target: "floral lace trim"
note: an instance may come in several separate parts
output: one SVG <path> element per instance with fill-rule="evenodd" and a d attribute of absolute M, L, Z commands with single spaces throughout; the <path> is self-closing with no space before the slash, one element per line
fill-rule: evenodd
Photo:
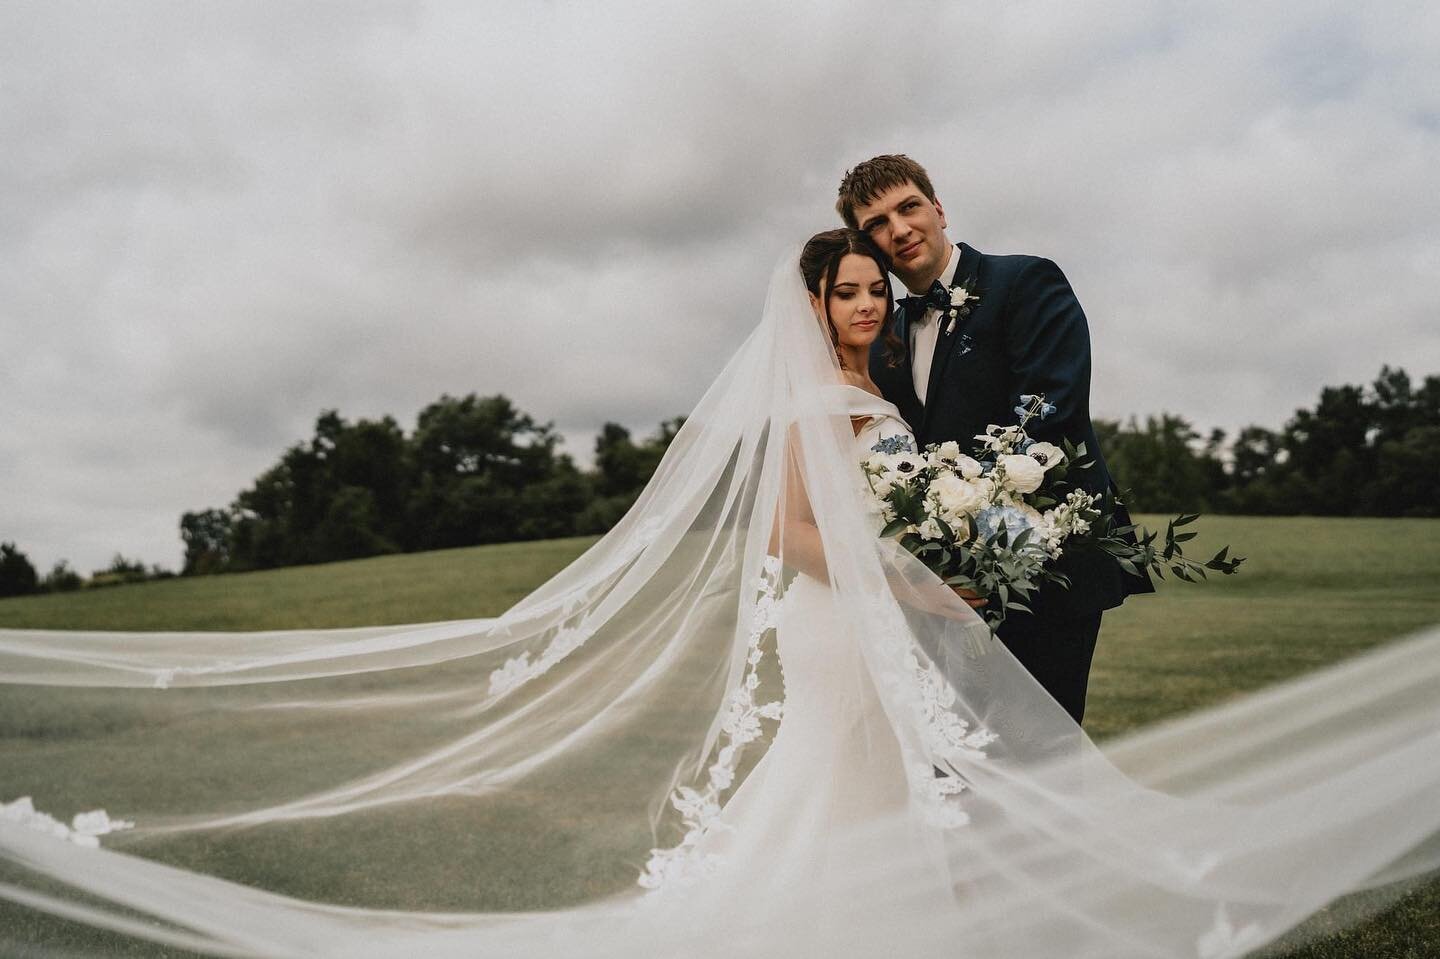
<path fill-rule="evenodd" d="M 701 853 L 701 843 L 715 828 L 727 828 L 718 820 L 722 808 L 719 796 L 732 785 L 743 747 L 761 737 L 761 719 L 781 720 L 784 700 L 776 700 L 757 705 L 754 697 L 759 685 L 757 670 L 764 656 L 760 643 L 765 634 L 777 626 L 779 611 L 778 586 L 782 567 L 779 559 L 767 556 L 756 586 L 758 596 L 752 608 L 745 670 L 740 683 L 729 697 L 721 729 L 724 742 L 708 770 L 707 783 L 699 789 L 681 785 L 672 795 L 671 803 L 680 814 L 686 832 L 678 845 L 665 849 L 655 848 L 637 882 L 651 892 L 669 884 L 687 885 L 712 872 L 723 858 L 716 853 Z"/>
<path fill-rule="evenodd" d="M 907 634 L 902 630 L 884 630 L 890 638 L 891 653 L 898 668 L 883 679 L 892 694 L 909 705 L 917 719 L 926 756 L 910 756 L 906 765 L 911 794 L 918 802 L 927 822 L 940 828 L 957 828 L 970 823 L 970 815 L 962 808 L 960 797 L 970 786 L 955 770 L 959 761 L 976 761 L 988 758 L 985 749 L 999 737 L 984 727 L 974 727 L 952 710 L 958 694 L 937 666 L 922 662 Z M 894 603 L 879 600 L 877 614 L 890 622 L 902 614 Z M 952 766 L 947 775 L 936 775 L 936 766 L 930 757 Z"/>
<path fill-rule="evenodd" d="M 489 692 L 492 696 L 506 693 L 543 674 L 579 647 L 594 634 L 594 629 L 585 626 L 583 622 L 577 626 L 561 628 L 538 657 L 532 661 L 530 652 L 526 652 L 510 659 L 501 667 L 493 671 L 490 676 Z"/>
<path fill-rule="evenodd" d="M 540 655 L 532 660 L 531 653 L 526 652 L 507 660 L 504 665 L 491 673 L 489 691 L 492 696 L 506 693 L 543 674 L 587 641 L 594 633 L 594 628 L 585 626 L 584 621 L 579 625 L 560 629 Z M 651 546 L 666 526 L 668 519 L 664 517 L 650 517 L 632 533 L 634 551 L 638 553 Z M 583 587 L 552 600 L 547 606 L 558 608 L 563 615 L 568 615 L 587 602 L 595 584 L 591 581 Z M 624 557 L 627 562 L 634 557 Z"/>
<path fill-rule="evenodd" d="M 154 669 L 153 689 L 169 689 L 177 676 L 186 675 L 196 676 L 213 673 L 222 673 L 242 668 L 243 663 L 232 660 L 219 660 L 208 666 L 190 667 L 170 667 Z"/>
<path fill-rule="evenodd" d="M 69 826 L 50 815 L 36 810 L 31 797 L 25 796 L 7 804 L 0 803 L 0 821 L 28 827 L 82 847 L 95 848 L 99 846 L 99 836 L 119 831 L 134 828 L 134 821 L 111 820 L 104 810 L 95 810 L 77 814 Z"/>

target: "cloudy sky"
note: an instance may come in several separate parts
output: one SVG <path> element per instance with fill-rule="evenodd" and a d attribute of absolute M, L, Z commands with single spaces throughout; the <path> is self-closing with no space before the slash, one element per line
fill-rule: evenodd
<path fill-rule="evenodd" d="M 1047 254 L 1067 271 L 1092 321 L 1097 416 L 1173 411 L 1204 428 L 1280 424 L 1328 384 L 1369 382 L 1386 362 L 1420 376 L 1440 369 L 1440 8 L 1432 2 L 1117 2 L 624 4 L 620 3 L 69 3 L 6 1 L 0 19 L 0 536 L 18 542 L 42 571 L 61 556 L 88 572 L 117 552 L 178 567 L 180 512 L 226 504 L 328 407 L 350 418 L 392 413 L 408 430 L 420 408 L 443 393 L 505 393 L 534 417 L 553 421 L 582 461 L 601 422 L 615 419 L 642 433 L 689 407 L 755 319 L 771 263 L 787 245 L 833 224 L 834 187 L 847 167 L 878 152 L 908 152 L 930 168 L 953 235 L 987 251 Z"/>

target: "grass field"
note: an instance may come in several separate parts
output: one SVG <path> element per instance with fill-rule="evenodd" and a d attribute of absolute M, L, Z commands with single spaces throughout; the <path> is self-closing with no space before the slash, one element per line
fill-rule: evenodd
<path fill-rule="evenodd" d="M 1440 621 L 1440 521 L 1206 517 L 1196 553 L 1227 543 L 1249 559 L 1239 576 L 1196 586 L 1169 586 L 1107 614 L 1096 659 L 1086 726 L 1099 739 L 1218 701 L 1336 660 Z M 585 548 L 588 538 L 484 547 L 231 576 L 173 580 L 70 594 L 0 600 L 0 627 L 120 629 L 243 629 L 340 626 L 495 616 Z M 465 889 L 465 901 L 523 909 L 507 892 L 513 880 L 578 897 L 564 863 L 578 856 L 603 857 L 611 851 L 569 849 L 564 829 L 528 848 L 515 847 L 516 836 L 533 836 L 534 810 L 516 808 L 509 823 L 470 823 L 466 835 L 438 833 L 415 811 L 393 811 L 381 819 L 357 816 L 344 863 L 319 849 L 300 876 L 270 863 L 293 863 L 303 828 L 263 842 L 170 842 L 157 855 L 298 895 L 361 904 L 458 906 L 456 888 Z M 31 791 L 57 810 L 94 798 L 79 794 L 95 745 L 85 725 L 36 729 L 47 708 L 44 692 L 9 689 L 0 704 L 0 800 Z M 1415 959 L 1440 955 L 1440 885 L 1419 889 L 1377 919 L 1292 953 L 1298 959 Z M 108 955 L 181 955 L 141 944 L 125 943 L 8 907 L 0 907 L 0 952 L 24 956 L 46 945 L 57 955 L 99 951 Z M 165 760 L 146 753 L 142 739 L 105 745 L 122 751 L 138 792 L 146 787 L 148 765 Z M 364 864 L 402 860 L 411 865 L 403 898 L 387 887 L 387 875 Z M 164 797 L 177 808 L 205 808 L 200 768 L 195 794 Z M 476 861 L 526 873 L 496 876 L 472 866 Z M 303 769 L 276 773 L 303 777 Z"/>

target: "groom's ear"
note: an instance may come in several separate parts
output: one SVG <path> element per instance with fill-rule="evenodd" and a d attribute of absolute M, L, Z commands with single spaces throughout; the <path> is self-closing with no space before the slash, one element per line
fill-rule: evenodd
<path fill-rule="evenodd" d="M 937 212 L 939 220 L 939 224 L 942 229 L 947 229 L 948 225 L 943 206 L 937 197 L 933 200 L 933 204 Z"/>

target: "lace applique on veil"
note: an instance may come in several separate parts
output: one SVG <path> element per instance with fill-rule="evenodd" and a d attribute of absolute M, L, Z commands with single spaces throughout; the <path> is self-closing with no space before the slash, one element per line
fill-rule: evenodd
<path fill-rule="evenodd" d="M 721 862 L 718 854 L 701 852 L 702 841 L 716 828 L 724 826 L 719 821 L 722 794 L 732 786 L 743 748 L 762 734 L 761 719 L 776 720 L 782 719 L 783 699 L 756 705 L 755 693 L 759 686 L 758 668 L 765 656 L 760 641 L 777 626 L 780 605 L 779 586 L 783 566 L 777 557 L 767 556 L 755 585 L 757 597 L 751 608 L 743 679 L 729 697 L 721 730 L 725 744 L 719 747 L 714 763 L 708 767 L 706 783 L 699 789 L 688 786 L 677 787 L 669 801 L 679 813 L 686 833 L 675 847 L 653 849 L 638 883 L 651 892 L 671 883 L 689 884 L 712 871 Z"/>

